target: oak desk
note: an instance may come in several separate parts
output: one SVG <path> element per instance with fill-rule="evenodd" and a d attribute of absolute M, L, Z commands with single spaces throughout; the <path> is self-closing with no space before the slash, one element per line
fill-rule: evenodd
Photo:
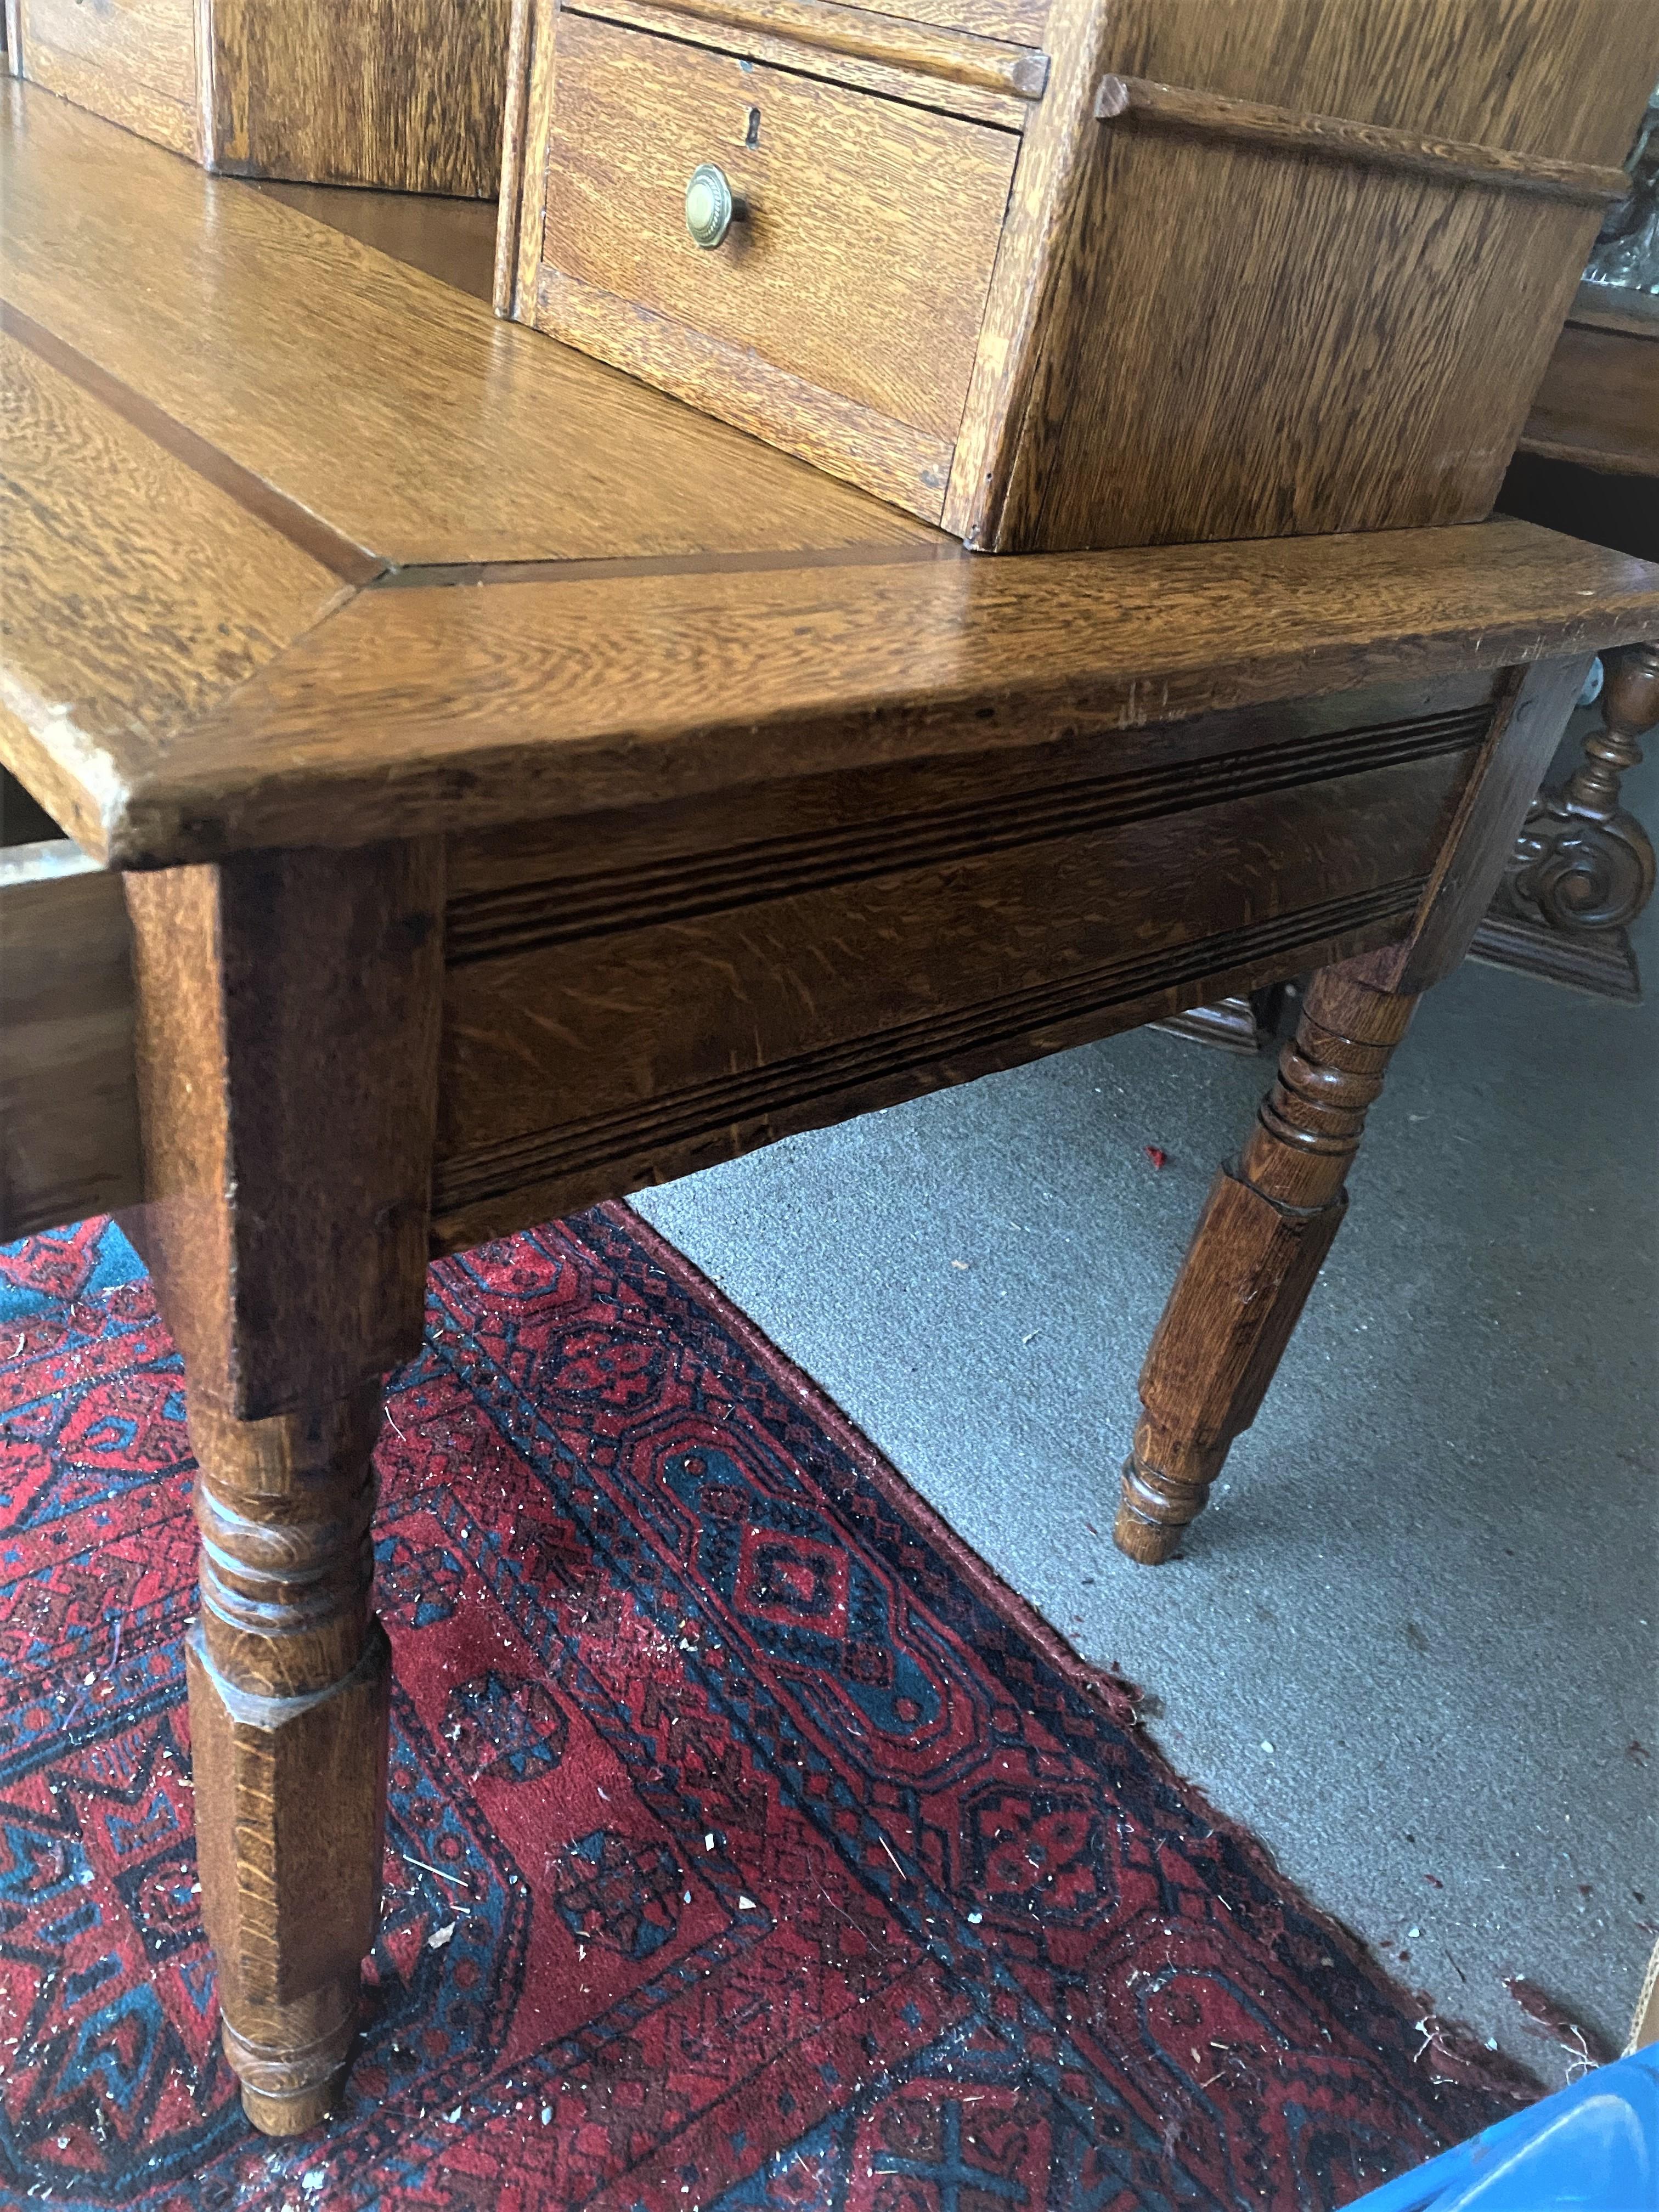
<path fill-rule="evenodd" d="M 427 1258 L 766 1141 L 1306 969 L 1322 969 L 1255 1134 L 1217 1186 L 1149 1361 L 1118 1536 L 1137 1558 L 1165 1558 L 1258 1401 L 1342 1212 L 1344 1171 L 1414 995 L 1460 958 L 1594 651 L 1659 629 L 1659 571 L 1521 525 L 1083 556 L 975 561 L 922 526 L 550 343 L 295 211 L 14 85 L 0 114 L 4 605 L 0 611 L 0 756 L 74 841 L 14 855 L 0 899 L 0 1164 L 10 1235 L 104 1205 L 126 1207 L 187 1366 L 203 1547 L 201 1613 L 190 1650 L 200 1869 L 231 2058 L 258 2125 L 290 2132 L 324 2112 L 348 2059 L 378 1894 L 388 1683 L 368 1543 L 382 1376 L 417 1349 Z"/>

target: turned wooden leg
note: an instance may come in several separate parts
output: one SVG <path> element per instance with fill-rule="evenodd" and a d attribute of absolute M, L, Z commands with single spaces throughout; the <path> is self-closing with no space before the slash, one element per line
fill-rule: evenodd
<path fill-rule="evenodd" d="M 332 2105 L 343 2076 L 356 2027 L 361 1961 L 375 1938 L 382 1845 L 390 1649 L 372 1610 L 373 1449 L 380 1421 L 380 1388 L 374 1384 L 317 1413 L 244 1423 L 202 1407 L 190 1424 L 199 1468 L 194 1506 L 202 1536 L 201 1609 L 187 1643 L 198 1849 L 205 1922 L 216 1956 L 225 2045 L 254 2124 L 278 2136 L 313 2126 Z"/>
<path fill-rule="evenodd" d="M 1219 1170 L 1148 1353 L 1139 1386 L 1144 1409 L 1125 1468 L 1115 1539 L 1127 1556 L 1147 1565 L 1168 1560 L 1203 1504 L 1234 1437 L 1251 1424 L 1346 1210 L 1345 1178 L 1393 1049 L 1404 1034 L 1416 1000 L 1376 988 L 1341 966 L 1320 971 L 1310 986 L 1294 1040 L 1282 1049 L 1277 1076 L 1240 1161 Z"/>
<path fill-rule="evenodd" d="M 278 2136 L 314 2126 L 338 2094 L 356 2032 L 361 1962 L 376 1934 L 386 1787 L 390 1653 L 372 1608 L 373 1451 L 381 1418 L 382 1377 L 421 1343 L 441 979 L 441 854 L 412 844 L 334 854 L 271 854 L 129 878 L 146 1202 L 131 1224 L 185 1363 L 201 1545 L 200 1610 L 187 1644 L 198 1862 L 204 1918 L 217 1970 L 224 2047 L 253 2124 Z"/>
<path fill-rule="evenodd" d="M 1510 671 L 1495 697 L 1492 719 L 1408 932 L 1383 949 L 1319 971 L 1308 990 L 1295 1037 L 1282 1051 L 1277 1076 L 1240 1161 L 1219 1172 L 1151 1346 L 1139 1384 L 1144 1410 L 1123 1474 L 1115 1541 L 1132 1559 L 1152 1565 L 1168 1559 L 1202 1506 L 1233 1438 L 1252 1423 L 1346 1209 L 1345 1178 L 1392 1053 L 1406 1030 L 1418 996 L 1461 962 L 1495 887 L 1520 822 L 1590 665 L 1585 656 Z"/>

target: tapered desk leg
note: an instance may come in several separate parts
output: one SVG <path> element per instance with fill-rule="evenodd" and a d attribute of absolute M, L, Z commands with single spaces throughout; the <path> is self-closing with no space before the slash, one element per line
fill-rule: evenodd
<path fill-rule="evenodd" d="M 224 2046 L 254 2124 L 279 2136 L 315 2125 L 337 2095 L 356 2036 L 361 1963 L 377 1928 L 386 1785 L 390 1651 L 372 1610 L 373 1451 L 381 1419 L 382 1377 L 421 1343 L 441 980 L 441 852 L 408 844 L 337 854 L 271 854 L 130 878 L 146 1201 L 132 1225 L 185 1358 L 201 1544 L 200 1611 L 187 1644 L 199 1877 L 217 1973 Z"/>
<path fill-rule="evenodd" d="M 1345 1178 L 1393 1049 L 1404 1034 L 1416 1000 L 1380 991 L 1340 966 L 1316 974 L 1308 991 L 1294 1040 L 1282 1049 L 1277 1076 L 1240 1161 L 1218 1173 L 1146 1358 L 1139 1384 L 1143 1412 L 1125 1468 L 1115 1538 L 1128 1556 L 1148 1565 L 1167 1560 L 1203 1504 L 1234 1437 L 1252 1423 L 1346 1210 Z"/>
<path fill-rule="evenodd" d="M 1393 1050 L 1404 1035 L 1418 996 L 1458 964 L 1491 898 L 1539 777 L 1555 747 L 1590 664 L 1585 656 L 1511 670 L 1499 688 L 1487 737 L 1464 789 L 1409 931 L 1395 945 L 1319 972 L 1310 987 L 1295 1039 L 1282 1050 L 1277 1076 L 1240 1161 L 1218 1174 L 1151 1346 L 1139 1383 L 1143 1411 L 1123 1472 L 1115 1540 L 1128 1557 L 1149 1565 L 1168 1560 L 1203 1504 L 1234 1438 L 1252 1423 L 1346 1209 L 1345 1178 Z"/>

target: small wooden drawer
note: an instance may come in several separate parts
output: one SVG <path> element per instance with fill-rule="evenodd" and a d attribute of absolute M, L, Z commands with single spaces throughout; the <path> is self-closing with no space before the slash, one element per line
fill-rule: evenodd
<path fill-rule="evenodd" d="M 568 11 L 562 16 L 536 318 L 542 327 L 708 404 L 741 386 L 755 428 L 802 447 L 857 439 L 884 470 L 893 496 L 943 497 L 970 375 L 1018 141 L 1012 132 Z M 702 250 L 687 232 L 687 180 L 702 163 L 718 163 L 742 207 L 720 250 Z"/>
<path fill-rule="evenodd" d="M 1626 186 L 1620 164 L 1659 64 L 1659 7 L 1574 8 L 1559 0 L 514 0 L 496 306 L 993 550 L 1048 550 L 1430 526 L 1487 514 L 1602 210 Z M 743 215 L 708 252 L 688 235 L 687 182 L 707 162 Z"/>

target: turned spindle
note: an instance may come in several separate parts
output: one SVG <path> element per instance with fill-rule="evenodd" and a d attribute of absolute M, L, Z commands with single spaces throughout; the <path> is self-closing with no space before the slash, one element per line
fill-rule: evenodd
<path fill-rule="evenodd" d="M 1656 885 L 1655 847 L 1644 825 L 1621 805 L 1622 777 L 1643 760 L 1640 739 L 1659 720 L 1659 646 L 1648 644 L 1607 656 L 1607 678 L 1601 700 L 1601 725 L 1584 739 L 1583 760 L 1564 786 L 1540 791 L 1514 842 L 1495 913 L 1577 939 L 1625 932 L 1648 903 Z"/>
<path fill-rule="evenodd" d="M 360 1965 L 376 1933 L 383 1825 L 389 1678 L 389 1646 L 372 1613 L 373 1449 L 382 1413 L 378 1382 L 319 1411 L 244 1424 L 198 1406 L 190 1421 L 199 1469 L 194 1506 L 202 1540 L 200 1612 L 187 1642 L 204 1913 L 217 1964 L 224 2040 L 250 2118 L 265 2132 L 288 2135 L 317 2124 L 337 2098 L 357 2026 Z"/>
<path fill-rule="evenodd" d="M 1168 1560 L 1203 1504 L 1235 1437 L 1251 1424 L 1346 1208 L 1345 1179 L 1392 1053 L 1407 1029 L 1416 1000 L 1377 989 L 1340 966 L 1317 974 L 1240 1160 L 1219 1170 L 1145 1363 L 1139 1385 L 1143 1409 L 1123 1474 L 1115 1538 L 1126 1554 L 1146 1565 Z"/>

